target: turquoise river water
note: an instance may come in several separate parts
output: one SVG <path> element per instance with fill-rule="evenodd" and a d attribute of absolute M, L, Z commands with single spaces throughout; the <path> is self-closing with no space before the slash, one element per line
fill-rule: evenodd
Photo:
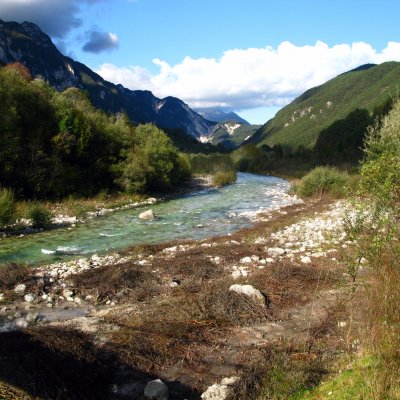
<path fill-rule="evenodd" d="M 0 240 L 0 263 L 13 262 L 25 262 L 30 264 L 49 263 L 72 257 L 77 257 L 96 253 L 100 254 L 115 250 L 120 250 L 136 244 L 157 243 L 178 239 L 199 239 L 227 234 L 252 224 L 257 211 L 275 208 L 287 201 L 285 194 L 289 188 L 289 182 L 278 178 L 245 173 L 239 173 L 237 182 L 222 188 L 196 192 L 179 198 L 140 208 L 116 212 L 78 224 L 73 228 L 60 228 L 22 237 L 5 238 Z M 151 207 L 158 218 L 153 221 L 143 221 L 138 218 L 139 214 Z"/>

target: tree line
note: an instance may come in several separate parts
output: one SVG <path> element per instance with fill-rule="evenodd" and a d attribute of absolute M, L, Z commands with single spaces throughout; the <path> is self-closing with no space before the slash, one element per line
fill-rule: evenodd
<path fill-rule="evenodd" d="M 112 115 L 94 108 L 85 92 L 75 88 L 70 88 L 60 93 L 49 86 L 43 79 L 37 78 L 33 79 L 26 67 L 16 63 L 0 68 L 0 187 L 12 189 L 16 197 L 29 199 L 60 198 L 73 194 L 79 196 L 91 196 L 105 189 L 140 193 L 152 191 L 167 190 L 190 176 L 190 166 L 187 158 L 179 152 L 169 137 L 161 130 L 151 124 L 133 126 L 123 113 Z"/>

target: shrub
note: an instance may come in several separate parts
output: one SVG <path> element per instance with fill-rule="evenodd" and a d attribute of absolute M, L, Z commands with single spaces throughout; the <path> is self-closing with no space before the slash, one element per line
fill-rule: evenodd
<path fill-rule="evenodd" d="M 31 208 L 29 212 L 29 217 L 32 221 L 32 226 L 36 228 L 46 228 L 50 226 L 52 221 L 52 215 L 50 211 L 42 205 L 38 203 L 34 203 Z"/>
<path fill-rule="evenodd" d="M 325 195 L 329 195 L 333 197 L 342 197 L 346 195 L 347 187 L 350 180 L 350 175 L 346 172 L 342 172 L 335 168 L 329 167 L 318 167 L 311 171 L 304 177 L 301 180 L 298 184 L 294 185 L 293 190 L 301 196 L 308 197 L 321 197 Z"/>
<path fill-rule="evenodd" d="M 0 226 L 4 226 L 12 223 L 15 218 L 15 204 L 13 192 L 8 189 L 4 188 L 0 190 Z"/>
<path fill-rule="evenodd" d="M 237 176 L 235 171 L 231 170 L 232 171 L 225 171 L 217 172 L 213 177 L 213 185 L 217 187 L 221 187 L 232 183 L 236 181 Z"/>

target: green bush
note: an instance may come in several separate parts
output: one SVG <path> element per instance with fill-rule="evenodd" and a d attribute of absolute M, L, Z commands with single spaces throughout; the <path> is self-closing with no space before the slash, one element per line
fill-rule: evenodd
<path fill-rule="evenodd" d="M 229 171 L 224 171 L 218 172 L 214 175 L 213 176 L 213 185 L 217 187 L 221 187 L 232 183 L 236 181 L 237 175 L 236 177 L 236 172 L 233 170 Z"/>
<path fill-rule="evenodd" d="M 15 204 L 13 192 L 10 190 L 3 187 L 0 191 L 0 226 L 5 226 L 11 223 L 15 220 Z"/>
<path fill-rule="evenodd" d="M 342 172 L 335 168 L 329 167 L 317 167 L 302 178 L 298 184 L 295 184 L 293 188 L 294 192 L 304 197 L 321 197 L 327 195 L 334 197 L 344 197 L 347 193 L 350 176 L 347 172 Z"/>
<path fill-rule="evenodd" d="M 50 226 L 52 221 L 52 214 L 47 208 L 42 205 L 38 203 L 34 203 L 29 211 L 29 217 L 32 221 L 32 226 L 35 228 L 46 228 Z"/>

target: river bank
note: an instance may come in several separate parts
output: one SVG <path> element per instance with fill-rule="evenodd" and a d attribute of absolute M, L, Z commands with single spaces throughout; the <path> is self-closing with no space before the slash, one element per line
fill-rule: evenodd
<path fill-rule="evenodd" d="M 4 345 L 17 344 L 26 351 L 50 351 L 46 366 L 36 366 L 47 379 L 46 390 L 58 390 L 62 386 L 69 394 L 78 389 L 89 394 L 87 398 L 142 398 L 145 386 L 150 381 L 160 377 L 167 385 L 171 399 L 200 399 L 227 398 L 229 390 L 240 398 L 253 398 L 244 392 L 252 368 L 269 353 L 275 363 L 285 361 L 287 365 L 304 363 L 302 371 L 320 371 L 316 374 L 322 379 L 324 367 L 323 358 L 332 359 L 344 350 L 343 334 L 349 335 L 349 324 L 343 304 L 349 279 L 342 261 L 343 253 L 352 246 L 343 229 L 343 219 L 350 207 L 346 202 L 310 201 L 258 216 L 258 224 L 230 235 L 197 241 L 183 241 L 136 247 L 104 257 L 96 256 L 32 270 L 29 276 L 3 290 L 2 324 Z M 82 357 L 90 370 L 83 369 L 95 381 L 107 370 L 107 375 L 99 386 L 79 379 L 73 388 L 68 385 L 68 372 L 59 370 L 64 362 L 76 368 L 76 357 Z M 17 375 L 3 380 L 25 390 L 27 377 Z M 53 383 L 48 375 L 54 366 L 63 377 L 60 382 Z M 29 350 L 24 346 L 26 339 L 35 344 Z M 288 358 L 277 360 L 277 349 Z M 83 348 L 91 348 L 90 361 Z M 14 361 L 20 360 L 21 353 L 18 349 Z"/>
<path fill-rule="evenodd" d="M 0 238 L 32 234 L 62 227 L 73 226 L 79 223 L 84 223 L 89 220 L 123 210 L 129 210 L 179 197 L 192 192 L 210 189 L 214 188 L 212 176 L 193 176 L 186 184 L 177 187 L 170 193 L 147 197 L 140 195 L 135 195 L 117 194 L 111 195 L 103 194 L 91 199 L 67 199 L 61 202 L 45 202 L 41 204 L 44 209 L 49 211 L 52 216 L 48 226 L 37 228 L 33 226 L 33 221 L 28 218 L 21 218 L 14 224 L 8 227 L 0 227 Z M 26 202 L 21 202 L 16 205 L 18 214 L 27 214 L 27 209 L 32 206 Z"/>

